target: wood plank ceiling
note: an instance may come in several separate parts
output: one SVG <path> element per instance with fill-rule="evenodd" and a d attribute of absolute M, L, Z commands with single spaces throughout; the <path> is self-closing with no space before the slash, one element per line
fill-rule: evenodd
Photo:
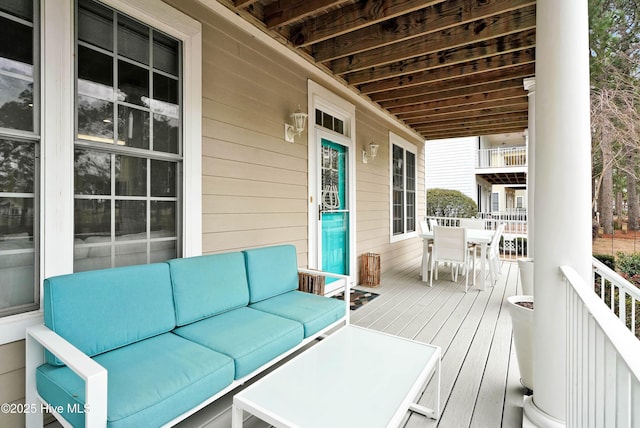
<path fill-rule="evenodd" d="M 291 46 L 306 58 L 358 90 L 428 139 L 497 134 L 523 131 L 527 126 L 528 109 L 527 94 L 523 86 L 523 78 L 533 76 L 535 56 L 535 0 L 263 0 L 218 0 L 277 39 Z"/>

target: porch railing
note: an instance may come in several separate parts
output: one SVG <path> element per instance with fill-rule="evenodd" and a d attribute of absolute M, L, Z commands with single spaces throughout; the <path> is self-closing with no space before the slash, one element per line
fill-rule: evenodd
<path fill-rule="evenodd" d="M 637 312 L 640 311 L 640 289 L 598 260 L 594 257 L 592 261 L 594 290 L 601 299 L 634 335 L 640 339 L 640 318 Z"/>
<path fill-rule="evenodd" d="M 519 147 L 498 148 L 492 149 L 482 149 L 478 151 L 478 168 L 499 168 L 519 166 L 527 166 L 527 155 L 525 146 Z"/>
<path fill-rule="evenodd" d="M 500 243 L 500 251 L 502 259 L 513 260 L 519 258 L 528 257 L 527 228 L 526 213 L 525 216 L 488 216 L 482 217 L 485 221 L 485 229 L 490 230 L 496 230 L 499 224 L 504 223 L 505 227 Z M 439 225 L 456 227 L 460 225 L 460 217 L 431 216 L 427 216 L 427 218 L 438 222 Z"/>
<path fill-rule="evenodd" d="M 640 425 L 640 343 L 607 306 L 571 267 L 562 265 L 561 270 L 566 281 L 567 310 L 567 426 L 635 427 Z"/>

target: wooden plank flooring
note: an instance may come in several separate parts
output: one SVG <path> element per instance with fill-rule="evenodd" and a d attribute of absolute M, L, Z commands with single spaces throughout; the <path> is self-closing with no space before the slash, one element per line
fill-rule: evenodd
<path fill-rule="evenodd" d="M 503 261 L 501 276 L 495 285 L 483 291 L 472 289 L 464 293 L 464 277 L 460 275 L 456 284 L 452 283 L 450 273 L 443 268 L 439 279 L 431 289 L 419 279 L 419 261 L 410 265 L 386 271 L 382 276 L 381 285 L 375 288 L 355 287 L 381 295 L 352 313 L 351 320 L 353 324 L 441 346 L 443 352 L 441 386 L 441 418 L 436 421 L 409 412 L 403 425 L 407 428 L 422 427 L 520 427 L 522 420 L 522 401 L 525 390 L 519 383 L 519 374 L 511 337 L 511 321 L 506 305 L 506 297 L 516 294 L 518 275 L 517 263 Z M 230 428 L 230 412 L 231 394 L 181 423 L 182 427 Z M 419 402 L 427 406 L 433 401 L 433 387 L 430 383 Z M 244 425 L 249 428 L 261 428 L 269 426 L 253 417 L 248 417 Z"/>
<path fill-rule="evenodd" d="M 411 265 L 388 270 L 382 276 L 381 285 L 374 289 L 358 287 L 381 295 L 352 313 L 353 324 L 437 345 L 442 348 L 441 403 L 441 418 L 437 421 L 409 412 L 403 424 L 404 428 L 425 427 L 520 427 L 522 422 L 522 401 L 525 390 L 519 383 L 519 373 L 511 336 L 511 321 L 507 308 L 506 298 L 515 294 L 518 280 L 517 263 L 503 262 L 501 268 L 502 273 L 496 284 L 483 291 L 472 289 L 464 293 L 464 277 L 460 275 L 457 283 L 451 282 L 451 275 L 442 268 L 439 281 L 431 288 L 419 279 L 419 259 Z M 236 390 L 179 424 L 180 427 L 227 428 L 231 426 L 230 404 Z M 419 402 L 429 407 L 433 399 L 434 389 L 430 382 Z M 263 428 L 269 425 L 249 415 L 244 423 L 246 428 Z M 376 376 L 372 373 L 363 375 Z"/>

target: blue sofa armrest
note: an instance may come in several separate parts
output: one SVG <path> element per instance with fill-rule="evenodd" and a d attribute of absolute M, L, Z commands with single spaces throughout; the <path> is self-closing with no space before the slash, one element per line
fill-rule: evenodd
<path fill-rule="evenodd" d="M 303 273 L 315 275 L 319 275 L 327 277 L 336 278 L 343 281 L 344 285 L 343 289 L 344 295 L 344 301 L 346 306 L 345 313 L 345 323 L 349 325 L 350 317 L 350 291 L 352 287 L 351 280 L 349 276 L 340 274 L 337 274 L 320 270 L 302 268 L 298 268 L 298 273 Z M 338 288 L 337 290 L 329 294 L 329 296 L 336 294 L 342 289 Z"/>
<path fill-rule="evenodd" d="M 105 427 L 107 423 L 107 392 L 108 386 L 107 382 L 108 376 L 107 370 L 63 338 L 42 324 L 26 329 L 26 404 L 28 411 L 26 411 L 26 427 L 42 426 L 42 410 L 57 410 L 41 404 L 36 386 L 36 370 L 44 361 L 44 353 L 45 349 L 53 354 L 85 381 L 86 406 L 85 423 L 85 428 Z"/>

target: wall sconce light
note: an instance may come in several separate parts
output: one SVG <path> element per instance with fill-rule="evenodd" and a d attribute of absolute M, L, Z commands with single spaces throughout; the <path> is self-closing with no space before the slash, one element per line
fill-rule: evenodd
<path fill-rule="evenodd" d="M 299 104 L 298 109 L 290 116 L 293 120 L 293 124 L 284 123 L 285 133 L 285 141 L 292 143 L 294 143 L 294 139 L 296 135 L 300 135 L 304 131 L 308 115 L 301 111 Z"/>
<path fill-rule="evenodd" d="M 364 164 L 367 164 L 369 159 L 373 160 L 377 155 L 379 147 L 379 145 L 374 143 L 373 140 L 369 145 L 369 149 L 368 153 L 367 150 L 363 148 L 362 153 L 362 160 Z"/>

